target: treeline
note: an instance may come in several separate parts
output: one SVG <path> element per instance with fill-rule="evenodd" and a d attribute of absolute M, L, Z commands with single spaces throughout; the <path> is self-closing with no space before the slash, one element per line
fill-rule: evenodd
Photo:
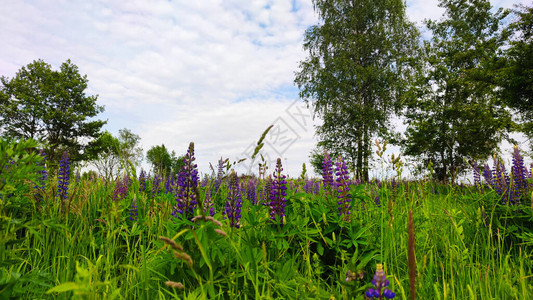
<path fill-rule="evenodd" d="M 108 121 L 95 120 L 98 114 L 104 111 L 104 107 L 97 105 L 97 95 L 86 95 L 88 80 L 86 75 L 81 75 L 77 66 L 69 60 L 63 63 L 57 71 L 52 69 L 51 65 L 41 60 L 36 60 L 20 69 L 13 78 L 0 77 L 0 139 L 5 140 L 33 140 L 37 142 L 33 147 L 41 149 L 50 170 L 57 170 L 61 158 L 65 152 L 74 165 L 84 162 L 94 167 L 105 180 L 114 179 L 126 170 L 130 164 L 135 167 L 139 167 L 144 157 L 143 149 L 140 145 L 140 136 L 127 129 L 121 129 L 116 137 L 102 128 Z M 162 174 L 177 173 L 183 164 L 184 156 L 176 156 L 175 151 L 170 152 L 163 144 L 149 148 L 145 159 L 152 165 L 154 173 Z"/>
<path fill-rule="evenodd" d="M 493 9 L 488 0 L 441 0 L 438 5 L 446 10 L 440 20 L 425 20 L 423 30 L 428 38 L 422 39 L 419 28 L 407 19 L 405 12 L 405 2 L 401 0 L 374 1 L 368 0 L 354 1 L 340 0 L 334 1 L 314 0 L 314 7 L 320 18 L 320 23 L 306 30 L 304 46 L 309 56 L 301 62 L 295 78 L 302 99 L 313 105 L 315 113 L 324 122 L 317 128 L 318 144 L 311 157 L 318 166 L 325 149 L 334 155 L 342 155 L 359 179 L 368 180 L 373 140 L 379 138 L 400 146 L 403 152 L 423 166 L 432 165 L 437 178 L 442 181 L 452 181 L 475 161 L 487 159 L 498 152 L 498 148 L 503 139 L 513 142 L 508 136 L 513 132 L 523 132 L 530 142 L 533 138 L 533 92 L 532 7 L 517 7 L 513 10 Z M 395 116 L 404 119 L 408 129 L 402 133 L 396 131 L 391 121 Z"/>

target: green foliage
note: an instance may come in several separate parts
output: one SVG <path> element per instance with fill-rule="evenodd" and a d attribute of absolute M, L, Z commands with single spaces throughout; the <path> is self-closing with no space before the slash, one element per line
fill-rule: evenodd
<path fill-rule="evenodd" d="M 502 69 L 500 81 L 502 88 L 502 96 L 511 107 L 517 110 L 520 114 L 522 125 L 521 131 L 525 132 L 531 142 L 533 139 L 533 122 L 531 122 L 533 115 L 533 7 L 521 7 L 514 11 L 516 18 L 514 22 L 510 24 L 509 30 L 514 31 L 516 38 L 510 40 L 510 47 L 506 49 L 505 54 L 502 59 L 504 68 Z"/>
<path fill-rule="evenodd" d="M 37 144 L 34 140 L 20 141 L 7 140 L 0 138 L 0 213 L 5 213 L 5 209 L 17 207 L 23 208 L 24 204 L 19 201 L 25 200 L 22 196 L 30 191 L 30 187 L 34 185 L 38 177 L 38 172 L 44 167 L 40 166 L 42 158 L 37 151 Z"/>
<path fill-rule="evenodd" d="M 0 128 L 3 135 L 23 139 L 31 138 L 43 142 L 47 148 L 48 159 L 53 162 L 58 162 L 63 151 L 68 151 L 72 161 L 79 161 L 85 159 L 87 154 L 85 151 L 89 145 L 88 142 L 97 137 L 101 128 L 107 122 L 99 120 L 90 120 L 103 111 L 103 107 L 96 104 L 97 96 L 86 96 L 85 91 L 88 83 L 87 77 L 80 74 L 77 66 L 73 64 L 68 60 L 61 65 L 59 71 L 53 71 L 50 65 L 41 60 L 37 60 L 20 69 L 14 78 L 1 77 L 0 102 L 3 108 L 0 112 Z"/>
<path fill-rule="evenodd" d="M 96 167 L 100 175 L 104 177 L 105 180 L 113 179 L 118 175 L 127 169 L 127 161 L 131 162 L 135 167 L 139 166 L 143 156 L 143 150 L 139 145 L 140 139 L 139 135 L 133 133 L 128 129 L 119 129 L 119 137 L 115 137 L 107 131 L 105 131 L 93 142 L 88 150 L 92 164 Z"/>
<path fill-rule="evenodd" d="M 185 157 L 184 155 L 177 157 L 173 150 L 170 154 L 166 148 L 163 143 L 161 146 L 154 146 L 147 151 L 146 157 L 148 162 L 152 164 L 153 169 L 154 173 L 163 175 L 172 173 L 176 174 L 183 168 L 184 164 Z"/>
<path fill-rule="evenodd" d="M 368 180 L 369 159 L 371 155 L 371 139 L 375 134 L 385 135 L 388 131 L 390 117 L 402 99 L 414 65 L 416 61 L 411 59 L 417 47 L 418 32 L 413 24 L 406 19 L 404 2 L 400 0 L 374 1 L 348 1 L 340 0 L 332 1 L 314 0 L 314 7 L 322 23 L 308 28 L 305 34 L 304 49 L 308 51 L 308 58 L 301 62 L 295 80 L 300 90 L 300 96 L 304 101 L 313 103 L 315 113 L 324 121 L 317 129 L 320 145 L 331 153 L 342 155 L 350 168 L 356 172 L 357 176 Z"/>
<path fill-rule="evenodd" d="M 497 59 L 498 52 L 504 44 L 507 35 L 501 32 L 499 24 L 509 13 L 500 9 L 493 14 L 489 0 L 470 0 L 454 1 L 442 0 L 439 5 L 446 9 L 445 18 L 440 21 L 427 21 L 427 26 L 433 35 L 430 40 L 424 42 L 423 59 L 425 67 L 413 83 L 413 92 L 418 98 L 408 103 L 405 115 L 408 124 L 403 145 L 406 154 L 418 158 L 425 165 L 432 161 L 437 178 L 444 181 L 457 179 L 457 175 L 466 170 L 468 160 L 483 160 L 490 156 L 511 126 L 511 116 L 498 98 L 496 92 L 497 88 L 493 81 L 495 74 L 492 62 Z"/>

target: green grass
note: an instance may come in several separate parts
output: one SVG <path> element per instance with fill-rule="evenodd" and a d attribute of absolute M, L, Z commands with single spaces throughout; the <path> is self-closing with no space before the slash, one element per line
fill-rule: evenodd
<path fill-rule="evenodd" d="M 54 197 L 54 181 L 50 182 L 38 205 L 31 190 L 24 190 L 2 200 L 0 220 L 0 298 L 47 299 L 199 299 L 363 299 L 378 262 L 383 264 L 392 289 L 398 299 L 409 298 L 409 281 L 407 220 L 409 208 L 413 210 L 416 242 L 416 290 L 418 299 L 533 299 L 532 259 L 533 251 L 533 219 L 530 205 L 506 206 L 499 204 L 499 198 L 492 190 L 481 194 L 473 187 L 437 186 L 432 182 L 412 182 L 400 186 L 395 197 L 387 183 L 378 188 L 376 184 L 352 186 L 353 205 L 349 223 L 338 216 L 334 197 L 300 192 L 295 188 L 288 192 L 287 216 L 284 223 L 270 221 L 268 206 L 253 205 L 243 196 L 241 228 L 230 228 L 221 215 L 225 197 L 225 184 L 215 200 L 217 212 L 214 218 L 222 222 L 222 228 L 207 220 L 195 222 L 172 219 L 173 196 L 162 192 L 154 197 L 150 193 L 138 192 L 138 183 L 134 180 L 126 198 L 117 204 L 112 201 L 114 183 L 83 180 L 70 186 L 71 198 L 65 212 L 61 210 L 61 204 Z M 174 256 L 174 250 L 161 240 L 160 236 L 169 237 L 182 246 L 184 252 L 192 257 L 193 265 Z M 130 204 L 135 196 L 138 204 L 139 218 L 137 222 L 129 220 Z M 365 273 L 362 280 L 346 281 L 347 270 Z M 167 281 L 180 282 L 185 289 L 174 289 L 166 285 Z M 371 189 L 379 192 L 381 205 L 377 206 L 372 198 Z M 214 229 L 222 229 L 227 235 L 218 234 Z M 199 188 L 203 198 L 206 188 Z"/>

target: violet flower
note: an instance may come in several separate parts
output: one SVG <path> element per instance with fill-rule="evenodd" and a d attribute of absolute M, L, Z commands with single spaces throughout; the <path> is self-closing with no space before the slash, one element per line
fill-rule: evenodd
<path fill-rule="evenodd" d="M 144 192 L 146 189 L 146 174 L 144 170 L 142 168 L 139 177 L 139 190 L 140 192 Z"/>
<path fill-rule="evenodd" d="M 248 181 L 247 190 L 247 197 L 250 202 L 254 205 L 256 205 L 258 201 L 257 197 L 256 184 L 254 180 L 250 180 Z"/>
<path fill-rule="evenodd" d="M 230 222 L 230 227 L 240 228 L 240 222 L 241 214 L 242 200 L 241 195 L 239 187 L 239 182 L 238 177 L 235 172 L 232 172 L 230 179 L 230 184 L 228 192 L 227 200 L 225 205 L 224 214 L 224 218 L 227 218 Z"/>
<path fill-rule="evenodd" d="M 351 201 L 349 191 L 350 191 L 348 170 L 346 165 L 341 156 L 339 156 L 336 163 L 336 183 L 338 203 L 339 207 L 338 206 L 339 213 L 338 211 L 339 216 L 344 216 L 345 221 L 350 219 Z"/>
<path fill-rule="evenodd" d="M 157 174 L 155 174 L 153 179 L 152 182 L 152 194 L 154 197 L 160 193 L 160 189 L 161 177 Z"/>
<path fill-rule="evenodd" d="M 127 191 L 127 186 L 126 182 L 123 181 L 125 180 L 119 180 L 121 179 L 117 178 L 114 191 L 113 200 L 116 203 L 120 202 L 122 200 L 126 197 Z"/>
<path fill-rule="evenodd" d="M 511 197 L 511 201 L 515 204 L 520 204 L 520 198 L 522 194 L 526 194 L 528 186 L 527 179 L 527 172 L 524 165 L 524 161 L 521 155 L 517 146 L 515 144 L 514 149 L 512 162 L 513 162 L 512 166 L 513 188 L 513 192 Z"/>
<path fill-rule="evenodd" d="M 324 152 L 323 163 L 323 175 L 322 173 L 323 179 L 323 185 L 325 190 L 329 187 L 333 187 L 334 183 L 333 176 L 333 172 L 332 161 L 327 150 Z"/>
<path fill-rule="evenodd" d="M 387 299 L 391 299 L 395 297 L 395 293 L 389 289 L 384 289 L 389 286 L 389 281 L 386 277 L 382 264 L 377 264 L 377 269 L 372 281 L 371 282 L 374 287 L 369 289 L 365 294 L 367 299 L 382 299 L 386 298 Z"/>
<path fill-rule="evenodd" d="M 137 201 L 135 195 L 132 202 L 132 203 L 130 207 L 130 220 L 135 221 L 137 221 L 138 216 Z"/>
<path fill-rule="evenodd" d="M 198 174 L 197 165 L 193 162 L 195 161 L 194 152 L 194 143 L 191 142 L 186 155 L 183 168 L 179 173 L 176 183 L 176 201 L 177 203 L 174 208 L 172 215 L 178 218 L 185 218 L 190 220 L 195 216 L 194 211 L 198 203 L 197 195 L 196 192 L 198 188 Z"/>
<path fill-rule="evenodd" d="M 275 171 L 273 175 L 273 178 L 270 191 L 270 217 L 272 220 L 276 220 L 276 218 L 281 221 L 285 216 L 286 198 L 285 200 L 287 185 L 286 179 L 285 181 L 286 176 L 281 174 L 283 170 L 280 157 L 279 159 L 278 157 Z"/>
<path fill-rule="evenodd" d="M 60 165 L 58 177 L 58 194 L 61 201 L 65 201 L 67 199 L 68 193 L 69 184 L 70 168 L 70 160 L 68 155 L 67 152 L 64 152 L 60 161 Z"/>
<path fill-rule="evenodd" d="M 39 154 L 40 155 L 42 159 L 38 164 L 43 169 L 37 172 L 40 176 L 34 187 L 39 190 L 44 191 L 46 187 L 46 181 L 48 176 L 48 172 L 46 166 L 46 153 L 44 149 L 40 149 Z M 36 196 L 38 200 L 37 201 L 41 200 L 41 194 L 36 192 L 35 196 Z"/>

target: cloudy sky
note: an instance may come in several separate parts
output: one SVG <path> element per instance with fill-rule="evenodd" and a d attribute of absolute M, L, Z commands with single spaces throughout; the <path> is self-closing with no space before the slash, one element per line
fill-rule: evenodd
<path fill-rule="evenodd" d="M 308 164 L 308 156 L 315 143 L 313 123 L 310 112 L 298 98 L 298 89 L 293 85 L 294 73 L 306 55 L 302 48 L 303 35 L 306 28 L 318 22 L 311 0 L 274 0 L 90 1 L 37 1 L 1 0 L 0 35 L 0 75 L 13 77 L 18 69 L 39 58 L 56 68 L 68 58 L 89 78 L 88 94 L 98 95 L 98 103 L 105 106 L 105 112 L 99 117 L 109 120 L 105 128 L 115 135 L 122 128 L 128 128 L 140 135 L 144 150 L 162 144 L 179 154 L 185 153 L 189 142 L 194 141 L 198 166 L 202 173 L 209 173 L 209 163 L 215 163 L 220 156 L 234 160 L 248 157 L 260 135 L 271 123 L 275 126 L 265 140 L 264 154 L 268 161 L 281 157 L 286 171 L 293 177 L 298 176 L 303 162 Z M 438 19 L 442 13 L 435 0 L 407 0 L 407 15 L 420 26 L 424 18 Z M 492 0 L 493 6 L 509 8 L 526 0 Z M 239 172 L 245 172 L 251 167 L 249 159 L 239 166 Z"/>

